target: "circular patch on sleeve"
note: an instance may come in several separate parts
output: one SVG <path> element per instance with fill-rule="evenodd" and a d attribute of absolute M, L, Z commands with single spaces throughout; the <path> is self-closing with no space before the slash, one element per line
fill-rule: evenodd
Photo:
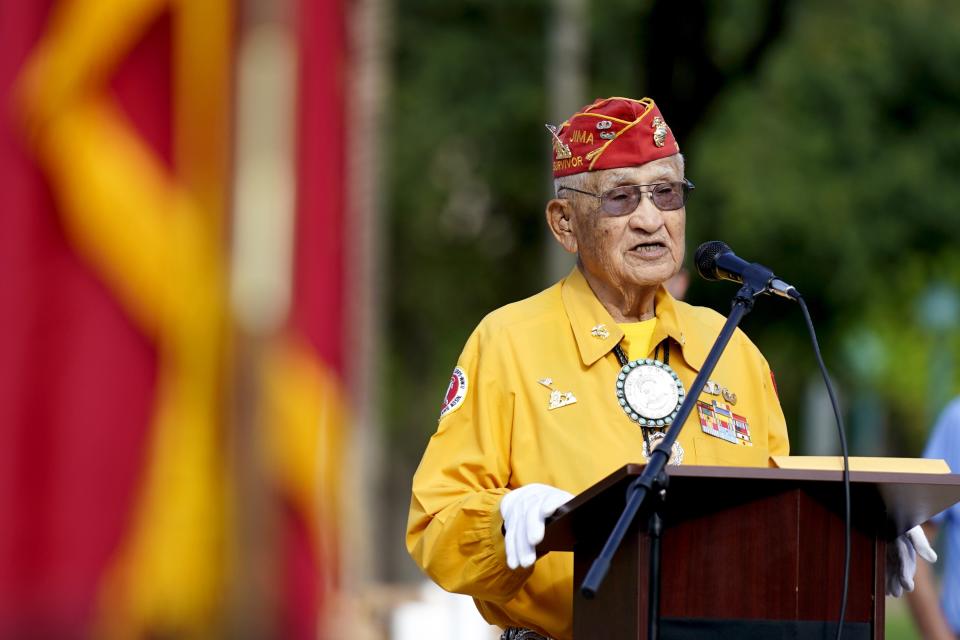
<path fill-rule="evenodd" d="M 441 420 L 446 415 L 454 411 L 462 406 L 468 389 L 468 380 L 465 372 L 461 367 L 456 367 L 453 372 L 441 407 L 440 416 Z"/>

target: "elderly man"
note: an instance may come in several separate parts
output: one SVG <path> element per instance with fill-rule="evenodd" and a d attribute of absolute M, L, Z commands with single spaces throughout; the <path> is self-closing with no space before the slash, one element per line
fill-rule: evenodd
<path fill-rule="evenodd" d="M 445 590 L 472 595 L 484 619 L 505 629 L 504 638 L 572 638 L 572 554 L 551 553 L 537 560 L 534 546 L 543 539 L 544 519 L 569 499 L 626 463 L 645 459 L 666 428 L 682 429 L 671 455 L 671 464 L 767 466 L 769 456 L 789 453 L 787 431 L 771 371 L 761 353 L 741 331 L 736 331 L 686 425 L 670 424 L 724 321 L 717 312 L 676 301 L 662 285 L 680 270 L 684 255 L 685 205 L 691 189 L 677 143 L 652 99 L 608 98 L 591 103 L 552 132 L 556 197 L 546 204 L 546 222 L 560 245 L 578 257 L 576 267 L 560 282 L 539 294 L 490 313 L 470 336 L 456 366 L 441 409 L 439 424 L 414 478 L 407 536 L 407 548 L 420 567 Z"/>

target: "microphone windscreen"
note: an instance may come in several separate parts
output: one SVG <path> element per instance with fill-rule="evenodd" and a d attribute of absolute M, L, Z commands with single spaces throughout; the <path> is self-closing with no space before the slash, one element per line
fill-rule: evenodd
<path fill-rule="evenodd" d="M 709 241 L 700 245 L 695 252 L 695 261 L 698 273 L 706 280 L 715 281 L 720 279 L 716 273 L 716 257 L 722 253 L 731 252 L 730 248 L 723 241 Z"/>

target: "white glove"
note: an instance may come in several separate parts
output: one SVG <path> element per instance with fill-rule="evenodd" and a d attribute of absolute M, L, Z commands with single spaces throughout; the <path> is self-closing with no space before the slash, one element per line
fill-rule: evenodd
<path fill-rule="evenodd" d="M 516 489 L 503 496 L 499 507 L 504 523 L 505 547 L 508 567 L 513 570 L 519 567 L 527 568 L 533 565 L 536 560 L 535 546 L 543 540 L 545 529 L 545 519 L 551 515 L 562 505 L 573 498 L 572 494 L 545 484 L 533 483 Z"/>
<path fill-rule="evenodd" d="M 886 594 L 895 597 L 900 597 L 905 592 L 911 592 L 914 588 L 914 578 L 916 571 L 916 554 L 930 563 L 937 562 L 937 555 L 930 545 L 921 527 L 917 525 L 887 545 L 886 584 Z"/>

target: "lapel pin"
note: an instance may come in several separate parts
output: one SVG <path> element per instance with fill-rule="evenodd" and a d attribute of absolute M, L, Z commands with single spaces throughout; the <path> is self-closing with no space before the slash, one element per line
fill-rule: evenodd
<path fill-rule="evenodd" d="M 605 325 L 606 324 L 598 324 L 591 329 L 591 335 L 601 339 L 605 339 L 609 337 L 609 332 Z"/>

